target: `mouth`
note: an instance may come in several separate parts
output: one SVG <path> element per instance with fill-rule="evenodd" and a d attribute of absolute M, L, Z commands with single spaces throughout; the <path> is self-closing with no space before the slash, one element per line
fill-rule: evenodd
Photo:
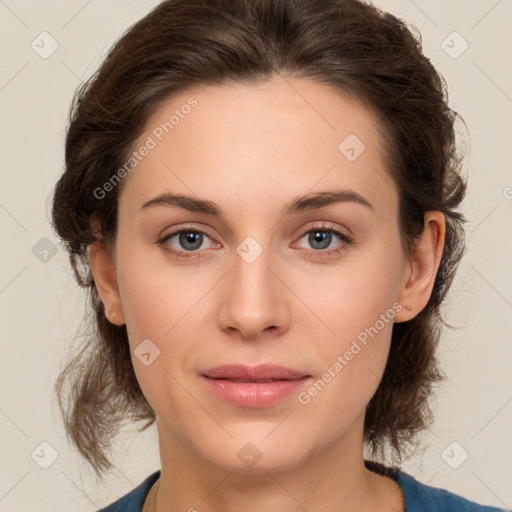
<path fill-rule="evenodd" d="M 256 379 L 258 380 L 253 379 L 253 380 L 237 378 L 214 378 L 214 380 L 224 380 L 230 382 L 252 383 L 266 383 L 279 381 L 286 380 L 297 380 L 295 379 Z"/>
<path fill-rule="evenodd" d="M 265 364 L 253 367 L 238 365 L 224 365 L 209 369 L 201 374 L 209 390 L 216 396 L 230 403 L 241 407 L 256 408 L 267 407 L 289 396 L 303 387 L 305 383 L 311 379 L 311 375 L 282 366 Z"/>
<path fill-rule="evenodd" d="M 234 380 L 248 382 L 270 382 L 278 380 L 293 380 L 308 376 L 306 373 L 294 370 L 283 366 L 270 364 L 262 364 L 252 367 L 241 364 L 228 364 L 219 366 L 206 370 L 203 375 L 212 379 L 217 379 Z"/>

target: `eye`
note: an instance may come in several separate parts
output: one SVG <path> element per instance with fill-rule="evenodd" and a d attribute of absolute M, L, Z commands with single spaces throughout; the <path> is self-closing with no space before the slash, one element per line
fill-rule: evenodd
<path fill-rule="evenodd" d="M 313 248 L 311 249 L 305 248 L 306 252 L 312 256 L 323 257 L 338 254 L 343 251 L 353 242 L 352 238 L 342 231 L 331 224 L 327 225 L 316 226 L 304 232 L 300 239 L 295 245 L 303 240 Z M 341 241 L 336 247 L 329 249 L 329 247 L 337 239 Z"/>
<path fill-rule="evenodd" d="M 316 226 L 309 229 L 302 234 L 298 242 L 296 242 L 291 246 L 301 248 L 309 255 L 316 257 L 329 257 L 340 253 L 346 250 L 353 241 L 351 237 L 332 224 Z M 157 242 L 162 248 L 177 258 L 182 258 L 199 257 L 202 250 L 214 247 L 221 247 L 205 231 L 195 228 L 184 228 L 174 231 L 159 239 Z M 312 248 L 310 249 L 301 247 L 300 243 L 304 239 Z M 338 245 L 330 249 L 329 248 L 338 238 L 339 242 Z M 206 243 L 209 240 L 211 244 Z"/>
<path fill-rule="evenodd" d="M 205 240 L 212 240 L 207 233 L 201 230 L 189 228 L 178 230 L 166 235 L 157 242 L 167 251 L 179 258 L 185 258 L 194 256 L 201 250 L 209 248 L 205 246 Z"/>

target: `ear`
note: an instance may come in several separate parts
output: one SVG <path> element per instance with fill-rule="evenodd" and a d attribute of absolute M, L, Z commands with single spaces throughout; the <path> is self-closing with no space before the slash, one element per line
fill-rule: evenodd
<path fill-rule="evenodd" d="M 116 325 L 123 325 L 125 322 L 122 310 L 120 296 L 117 281 L 113 251 L 109 250 L 105 245 L 101 239 L 91 244 L 88 249 L 88 257 L 91 270 L 98 293 L 104 305 L 105 315 L 110 322 Z"/>
<path fill-rule="evenodd" d="M 411 250 L 411 255 L 405 268 L 397 301 L 403 308 L 395 314 L 395 323 L 404 322 L 412 319 L 426 306 L 430 298 L 441 259 L 445 240 L 445 219 L 443 213 L 437 210 L 426 212 L 424 219 L 424 228 L 415 245 Z"/>

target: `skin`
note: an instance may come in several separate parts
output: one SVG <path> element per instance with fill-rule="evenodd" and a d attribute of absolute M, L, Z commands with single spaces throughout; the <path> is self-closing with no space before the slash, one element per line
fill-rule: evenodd
<path fill-rule="evenodd" d="M 199 103 L 124 179 L 119 199 L 119 223 L 114 247 L 109 249 L 99 241 L 90 246 L 89 261 L 108 319 L 119 326 L 126 323 L 134 368 L 142 390 L 156 414 L 162 470 L 154 510 L 165 512 L 194 509 L 201 511 L 381 511 L 402 510 L 402 494 L 396 482 L 365 469 L 363 461 L 363 429 L 365 409 L 381 379 L 390 347 L 391 321 L 305 406 L 292 395 L 266 408 L 250 409 L 226 403 L 209 392 L 199 375 L 205 369 L 225 363 L 275 363 L 312 375 L 316 381 L 349 347 L 358 334 L 376 323 L 382 313 L 399 303 L 394 322 L 408 321 L 427 305 L 441 257 L 445 232 L 444 216 L 435 210 L 426 214 L 424 230 L 409 258 L 402 252 L 397 221 L 398 197 L 393 181 L 385 169 L 376 118 L 370 111 L 323 84 L 292 77 L 275 79 L 259 85 L 234 84 L 196 88 L 169 99 L 149 120 L 138 146 L 192 95 Z M 373 209 L 354 202 L 337 203 L 314 210 L 280 216 L 283 206 L 298 196 L 339 188 L 354 190 L 370 202 Z M 223 218 L 164 205 L 141 209 L 143 204 L 166 191 L 214 201 L 223 212 Z M 208 232 L 192 258 L 175 258 L 157 240 L 181 228 Z M 335 233 L 326 249 L 306 235 L 327 225 L 353 235 L 353 243 L 346 246 Z M 348 134 L 355 134 L 367 147 L 355 161 L 349 161 L 337 148 Z M 250 265 L 235 250 L 250 235 L 264 250 Z M 148 367 L 132 353 L 148 337 L 161 353 Z M 263 455 L 253 467 L 244 466 L 236 453 L 250 441 Z M 165 243 L 179 252 L 189 254 L 176 236 Z M 341 251 L 322 257 L 318 254 L 337 248 Z"/>

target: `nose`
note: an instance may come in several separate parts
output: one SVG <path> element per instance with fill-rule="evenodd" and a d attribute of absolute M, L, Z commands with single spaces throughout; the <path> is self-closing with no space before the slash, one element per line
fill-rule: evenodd
<path fill-rule="evenodd" d="M 262 254 L 252 262 L 247 261 L 236 253 L 232 269 L 223 281 L 223 293 L 220 294 L 219 325 L 224 330 L 238 333 L 241 338 L 253 340 L 266 336 L 271 333 L 278 334 L 288 329 L 289 313 L 286 290 L 283 278 L 264 250 Z"/>

